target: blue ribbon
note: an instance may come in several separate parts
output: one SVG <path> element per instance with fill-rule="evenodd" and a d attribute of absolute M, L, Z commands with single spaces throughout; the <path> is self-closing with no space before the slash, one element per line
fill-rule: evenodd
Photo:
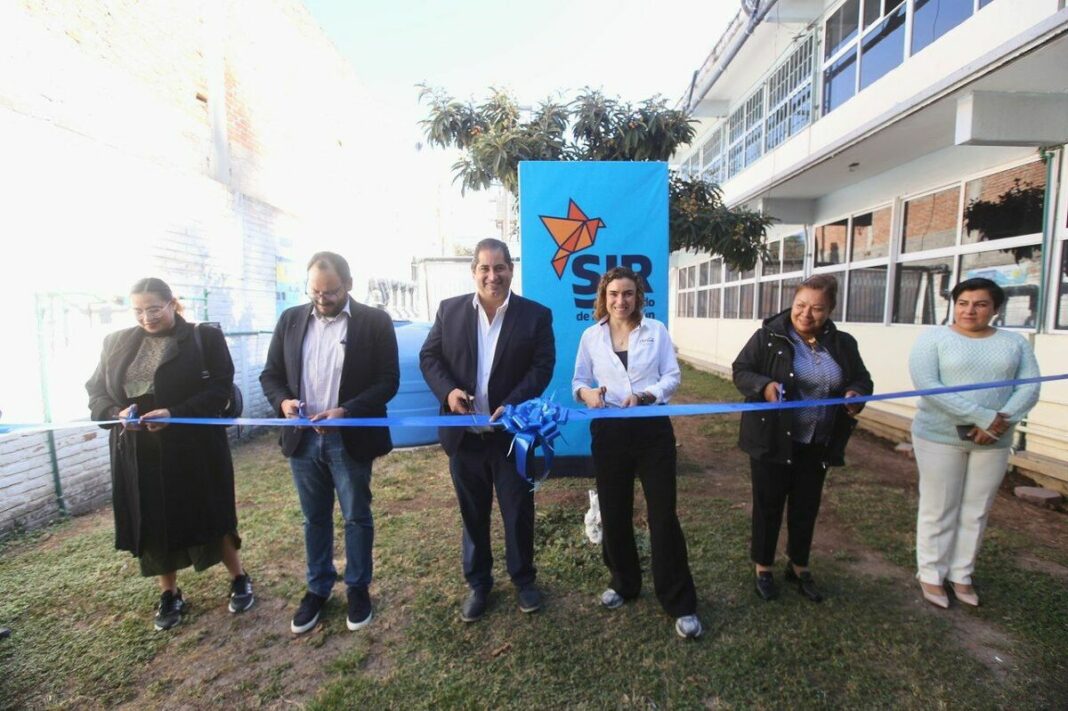
<path fill-rule="evenodd" d="M 516 468 L 520 476 L 531 485 L 532 491 L 536 491 L 549 474 L 554 456 L 553 441 L 562 435 L 559 427 L 568 421 L 569 410 L 550 400 L 535 398 L 516 405 L 506 405 L 499 422 L 506 431 L 514 435 L 509 452 L 516 451 Z M 545 464 L 545 469 L 541 477 L 536 479 L 526 471 L 532 454 L 538 446 L 542 447 Z"/>
<path fill-rule="evenodd" d="M 536 399 L 513 407 L 513 413 L 530 413 L 535 407 L 519 410 L 529 403 L 536 403 L 538 407 L 552 406 L 540 415 L 540 427 L 545 427 L 547 432 L 553 432 L 547 420 L 551 411 L 558 424 L 571 420 L 613 419 L 658 416 L 686 416 L 830 406 L 935 395 L 1038 383 L 1068 379 L 1065 374 L 905 391 L 900 391 L 848 398 L 836 398 L 774 402 L 729 402 L 622 408 L 566 408 L 552 402 Z M 268 426 L 275 427 L 461 427 L 505 425 L 501 421 L 491 422 L 488 415 L 439 415 L 435 416 L 405 416 L 326 419 L 315 422 L 305 418 L 158 418 L 151 421 L 163 424 Z M 0 434 L 52 431 L 123 424 L 133 421 L 116 419 L 103 421 L 85 420 L 61 423 L 0 423 Z"/>

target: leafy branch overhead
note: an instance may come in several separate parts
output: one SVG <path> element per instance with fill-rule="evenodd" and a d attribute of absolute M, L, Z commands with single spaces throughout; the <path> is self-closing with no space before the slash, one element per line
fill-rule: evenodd
<path fill-rule="evenodd" d="M 492 87 L 489 97 L 481 104 L 459 101 L 442 90 L 422 85 L 419 98 L 429 107 L 428 117 L 421 122 L 429 145 L 460 150 L 462 156 L 452 167 L 462 191 L 486 189 L 497 182 L 518 195 L 518 165 L 523 160 L 596 161 L 668 161 L 678 148 L 690 144 L 695 134 L 693 121 L 680 111 L 668 108 L 663 97 L 650 98 L 636 105 L 608 97 L 598 90 L 584 89 L 570 103 L 549 99 L 531 108 L 522 108 L 509 93 Z M 774 219 L 746 209 L 726 207 L 718 186 L 703 179 L 672 173 L 669 190 L 670 215 L 669 220 L 670 249 L 720 254 L 735 269 L 750 269 L 765 252 L 766 229 Z"/>

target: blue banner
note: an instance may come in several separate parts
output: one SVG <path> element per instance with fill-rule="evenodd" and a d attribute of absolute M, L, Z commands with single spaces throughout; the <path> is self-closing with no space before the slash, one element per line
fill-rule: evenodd
<path fill-rule="evenodd" d="M 519 168 L 520 233 L 522 238 L 522 294 L 552 309 L 557 357 L 553 380 L 544 395 L 566 406 L 575 405 L 570 387 L 581 332 L 593 324 L 594 299 L 600 275 L 614 266 L 628 266 L 646 280 L 646 316 L 668 323 L 668 172 L 666 163 L 644 162 L 521 162 Z M 556 446 L 556 457 L 588 457 L 590 440 L 587 422 L 565 424 Z M 558 473 L 567 475 L 568 464 L 566 458 Z"/>

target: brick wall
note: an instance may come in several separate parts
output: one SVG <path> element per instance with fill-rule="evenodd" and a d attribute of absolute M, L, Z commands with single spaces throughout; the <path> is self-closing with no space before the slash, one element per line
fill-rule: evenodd
<path fill-rule="evenodd" d="M 24 346 L 11 352 L 0 385 L 5 420 L 36 421 L 48 414 L 57 421 L 86 417 L 84 385 L 95 365 L 104 334 L 134 324 L 120 301 L 133 280 L 150 274 L 165 278 L 183 299 L 191 319 L 219 321 L 225 330 L 249 416 L 269 414 L 258 380 L 276 317 L 279 260 L 301 261 L 317 247 L 311 239 L 325 226 L 352 219 L 368 180 L 359 158 L 361 111 L 366 104 L 354 72 L 332 46 L 298 0 L 25 0 L 0 5 L 0 181 L 6 204 L 0 219 L 0 234 L 7 236 L 0 285 L 6 324 Z M 0 437 L 0 532 L 47 523 L 59 514 L 47 436 L 34 434 Z M 91 509 L 110 500 L 106 432 L 88 427 L 55 434 L 55 454 L 64 501 L 72 514 Z M 32 264 L 49 263 L 47 280 L 32 279 Z"/>

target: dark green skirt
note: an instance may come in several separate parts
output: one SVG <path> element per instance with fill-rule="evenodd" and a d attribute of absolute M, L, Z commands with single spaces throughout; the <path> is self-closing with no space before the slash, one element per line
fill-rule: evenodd
<path fill-rule="evenodd" d="M 146 540 L 139 561 L 142 576 L 151 577 L 167 574 L 192 566 L 196 572 L 200 572 L 222 561 L 223 544 L 224 536 L 218 539 L 205 544 L 172 550 L 167 550 L 162 546 Z M 240 539 L 235 532 L 232 536 L 236 548 L 240 548 Z"/>

